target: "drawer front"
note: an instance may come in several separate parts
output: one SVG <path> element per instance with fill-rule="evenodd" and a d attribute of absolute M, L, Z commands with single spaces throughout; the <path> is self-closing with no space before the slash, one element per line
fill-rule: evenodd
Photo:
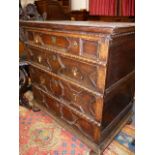
<path fill-rule="evenodd" d="M 98 112 L 96 106 L 97 103 L 96 100 L 102 97 L 97 97 L 89 92 L 86 91 L 74 85 L 62 80 L 58 78 L 48 74 L 41 70 L 31 66 L 30 71 L 32 82 L 33 84 L 38 87 L 42 90 L 50 94 L 64 102 L 68 105 L 72 107 L 81 113 L 95 120 L 97 120 L 96 116 L 98 116 Z M 99 108 L 102 108 L 102 105 L 100 105 L 101 107 Z"/>
<path fill-rule="evenodd" d="M 77 115 L 72 111 L 66 107 L 64 105 L 53 98 L 44 93 L 40 90 L 35 87 L 33 87 L 33 91 L 34 95 L 36 101 L 44 107 L 51 113 L 53 113 L 59 118 L 60 118 L 67 123 L 67 124 L 81 132 L 82 134 L 86 136 L 90 139 L 94 141 L 94 133 L 96 128 L 98 128 L 98 127 L 89 122 L 88 122 L 79 116 Z"/>
<path fill-rule="evenodd" d="M 54 53 L 47 51 L 36 49 L 31 47 L 27 50 L 28 52 L 28 57 L 30 61 L 41 65 L 45 67 L 51 72 L 52 72 L 60 76 L 68 79 L 80 84 L 92 90 L 96 91 L 103 92 L 102 89 L 98 88 L 97 84 L 98 72 L 98 67 L 97 65 L 80 62 L 72 59 L 67 58 L 56 53 Z"/>
<path fill-rule="evenodd" d="M 28 38 L 29 42 L 33 43 L 36 45 L 40 45 L 46 47 L 50 47 L 58 50 L 65 53 L 69 53 L 73 55 L 81 56 L 82 57 L 86 57 L 92 59 L 98 59 L 99 41 L 100 38 L 99 37 L 95 37 L 95 35 L 87 35 L 83 38 L 84 35 L 79 35 L 73 38 L 74 34 L 69 34 L 71 35 L 61 32 L 42 32 L 38 32 L 28 31 Z"/>

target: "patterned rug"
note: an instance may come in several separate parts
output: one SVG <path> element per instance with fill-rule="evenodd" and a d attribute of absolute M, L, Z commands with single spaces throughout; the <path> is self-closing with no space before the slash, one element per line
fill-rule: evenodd
<path fill-rule="evenodd" d="M 20 140 L 19 138 L 20 146 L 20 155 L 89 155 L 90 149 L 73 135 L 65 130 L 50 117 L 46 114 L 43 112 L 34 112 L 25 108 L 20 106 L 19 111 L 20 116 L 19 120 L 20 134 L 19 132 Z M 103 155 L 133 155 L 135 149 L 131 142 L 133 137 L 134 137 L 135 130 L 133 126 L 131 125 L 126 125 L 104 152 Z"/>

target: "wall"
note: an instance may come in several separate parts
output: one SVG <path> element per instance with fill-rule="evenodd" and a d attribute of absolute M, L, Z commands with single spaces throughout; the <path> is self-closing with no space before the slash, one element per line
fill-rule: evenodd
<path fill-rule="evenodd" d="M 89 0 L 71 0 L 71 10 L 75 10 L 74 11 L 78 10 L 82 10 L 86 9 L 88 12 L 89 8 Z"/>

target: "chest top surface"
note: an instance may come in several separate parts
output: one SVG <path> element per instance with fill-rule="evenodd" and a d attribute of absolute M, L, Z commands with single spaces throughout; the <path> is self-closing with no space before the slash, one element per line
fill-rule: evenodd
<path fill-rule="evenodd" d="M 66 21 L 68 20 L 62 21 L 22 21 L 21 19 L 20 24 L 20 26 L 29 27 L 43 28 L 56 29 L 66 30 L 77 31 L 91 32 L 102 33 L 113 34 L 113 33 L 117 34 L 118 33 L 129 32 L 133 32 L 134 30 L 135 24 L 133 23 L 114 22 L 109 22 L 91 21 Z"/>

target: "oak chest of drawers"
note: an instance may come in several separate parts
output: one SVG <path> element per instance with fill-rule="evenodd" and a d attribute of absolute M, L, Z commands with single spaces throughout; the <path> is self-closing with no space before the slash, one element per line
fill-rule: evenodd
<path fill-rule="evenodd" d="M 81 140 L 89 145 L 96 153 L 100 154 L 126 121 L 129 117 L 131 112 L 134 93 L 134 48 L 134 24 L 130 23 L 117 23 L 93 22 L 54 21 L 45 22 L 33 21 L 20 21 L 20 26 L 23 30 L 26 37 L 26 48 L 28 59 L 30 66 L 30 73 L 32 81 L 34 97 L 38 104 L 38 106 L 47 111 L 59 122 L 70 131 L 77 135 Z"/>

